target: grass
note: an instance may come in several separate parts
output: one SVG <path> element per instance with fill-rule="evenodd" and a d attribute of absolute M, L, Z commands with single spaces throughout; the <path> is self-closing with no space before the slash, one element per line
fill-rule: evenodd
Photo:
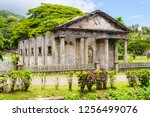
<path fill-rule="evenodd" d="M 147 56 L 135 56 L 137 57 L 130 62 L 150 62 L 150 59 L 147 59 Z M 124 60 L 120 60 L 118 61 L 122 63 L 123 61 Z M 129 60 L 128 59 L 128 61 L 129 61 Z"/>
<path fill-rule="evenodd" d="M 25 92 L 15 91 L 17 92 L 9 93 L 0 93 L 0 100 L 35 100 L 39 98 L 40 97 L 46 98 L 49 97 L 64 97 L 66 101 L 67 100 L 150 100 L 150 87 L 143 88 L 141 87 L 129 87 L 128 83 L 126 82 L 117 82 L 115 85 L 116 88 L 112 89 L 109 88 L 109 83 L 108 85 L 108 89 L 104 90 L 96 90 L 96 89 L 95 85 L 92 89 L 94 89 L 90 92 L 88 92 L 87 88 L 83 91 L 85 92 L 80 92 L 80 88 L 76 85 L 73 85 L 73 90 L 71 91 L 68 90 L 68 86 L 66 85 L 59 86 L 59 90 L 56 90 L 54 85 L 48 86 L 43 90 L 42 91 L 40 86 L 31 86 L 29 90 L 30 91 Z"/>
<path fill-rule="evenodd" d="M 29 92 L 24 92 L 18 91 L 11 93 L 0 93 L 0 99 L 3 100 L 22 100 L 35 99 L 39 97 L 55 97 L 62 96 L 66 98 L 64 99 L 89 99 L 91 95 L 92 100 L 93 99 L 109 99 L 109 97 L 108 93 L 110 89 L 106 90 L 102 90 L 98 91 L 94 85 L 93 90 L 92 92 L 88 92 L 88 91 L 86 88 L 85 91 L 81 93 L 80 90 L 80 89 L 77 85 L 73 85 L 73 90 L 71 91 L 68 90 L 68 86 L 66 85 L 59 86 L 59 90 L 56 90 L 54 85 L 50 86 L 45 86 L 47 87 L 43 90 L 42 91 L 40 86 L 34 86 L 36 85 L 32 86 L 31 86 L 29 90 L 27 91 Z M 128 84 L 126 83 L 116 83 L 116 85 L 115 86 L 119 88 L 117 89 L 123 88 L 127 88 L 128 86 Z"/>

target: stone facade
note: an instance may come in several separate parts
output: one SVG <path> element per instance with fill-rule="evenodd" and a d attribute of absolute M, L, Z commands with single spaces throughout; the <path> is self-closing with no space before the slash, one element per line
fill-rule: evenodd
<path fill-rule="evenodd" d="M 63 65 L 61 66 L 70 65 L 90 65 L 88 64 L 94 65 L 94 63 L 97 63 L 100 69 L 117 69 L 118 57 L 118 44 L 117 46 L 118 39 L 122 39 L 124 44 L 124 62 L 127 62 L 127 35 L 130 31 L 130 30 L 103 12 L 99 11 L 95 11 L 82 17 L 77 18 L 70 21 L 60 26 L 56 29 L 41 36 L 31 38 L 24 40 L 19 41 L 18 50 L 22 56 L 21 56 L 20 60 L 20 64 L 22 64 L 25 66 L 50 66 Z"/>

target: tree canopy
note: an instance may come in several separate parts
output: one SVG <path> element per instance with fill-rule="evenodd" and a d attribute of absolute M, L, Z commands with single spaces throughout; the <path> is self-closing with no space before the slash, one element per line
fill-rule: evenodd
<path fill-rule="evenodd" d="M 27 14 L 28 16 L 27 18 L 23 19 L 19 22 L 13 25 L 12 30 L 13 35 L 12 38 L 13 45 L 17 46 L 17 41 L 20 39 L 22 39 L 35 36 L 40 35 L 47 32 L 48 31 L 50 31 L 57 26 L 66 22 L 70 20 L 75 17 L 84 15 L 85 14 L 81 11 L 79 9 L 66 6 L 51 4 L 40 4 L 42 5 L 35 8 L 31 9 L 30 8 Z"/>

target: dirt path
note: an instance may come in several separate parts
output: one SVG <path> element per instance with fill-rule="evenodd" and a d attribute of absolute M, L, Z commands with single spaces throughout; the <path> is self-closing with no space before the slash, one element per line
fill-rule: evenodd
<path fill-rule="evenodd" d="M 56 81 L 56 78 L 47 78 L 46 81 L 46 85 L 54 85 Z M 121 82 L 127 82 L 126 76 L 124 75 L 118 75 L 116 81 Z M 34 78 L 32 81 L 32 85 L 41 85 L 41 79 L 39 78 Z M 67 78 L 59 78 L 59 84 L 62 85 L 67 85 L 68 83 Z M 77 78 L 73 78 L 73 84 L 78 84 Z"/>

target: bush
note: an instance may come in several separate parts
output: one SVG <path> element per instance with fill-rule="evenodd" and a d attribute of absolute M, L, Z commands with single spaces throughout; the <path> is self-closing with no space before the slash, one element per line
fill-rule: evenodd
<path fill-rule="evenodd" d="M 111 88 L 115 88 L 114 85 L 115 79 L 116 81 L 116 76 L 117 72 L 115 71 L 107 71 L 108 77 L 109 77 L 110 85 Z"/>
<path fill-rule="evenodd" d="M 128 79 L 129 85 L 133 87 L 133 86 L 138 85 L 138 81 L 139 82 L 141 86 L 148 86 L 149 85 L 150 75 L 150 70 L 146 70 L 145 69 L 141 70 L 128 71 L 124 74 L 126 74 Z"/>
<path fill-rule="evenodd" d="M 123 60 L 123 54 L 118 54 L 118 60 Z"/>
<path fill-rule="evenodd" d="M 31 82 L 31 76 L 32 72 L 29 70 L 17 70 L 13 71 L 9 74 L 4 77 L 6 83 L 8 80 L 12 83 L 8 84 L 10 85 L 10 90 L 8 91 L 12 92 L 16 90 L 28 91 L 27 90 L 29 89 Z M 3 88 L 6 90 L 9 90 L 7 89 Z"/>
<path fill-rule="evenodd" d="M 69 91 L 72 91 L 72 87 L 73 81 L 72 83 L 73 78 L 72 80 L 74 73 L 75 72 L 71 71 L 66 73 L 68 79 Z"/>
<path fill-rule="evenodd" d="M 136 72 L 137 73 L 136 71 L 126 71 L 125 73 L 128 80 L 128 82 L 131 87 L 136 86 L 137 86 L 137 82 L 138 80 Z"/>
<path fill-rule="evenodd" d="M 82 72 L 77 72 L 76 74 L 78 78 L 78 83 L 82 92 L 83 92 L 83 91 L 85 87 L 86 85 L 88 89 L 90 92 L 92 89 L 92 87 L 95 83 L 98 91 L 99 90 L 103 88 L 104 89 L 106 89 L 107 81 L 107 72 L 105 71 L 96 70 L 92 72 L 80 71 Z"/>
<path fill-rule="evenodd" d="M 149 85 L 150 75 L 150 70 L 141 70 L 137 72 L 137 76 L 142 87 L 143 86 L 148 86 Z"/>
<path fill-rule="evenodd" d="M 91 72 L 89 72 L 87 78 L 87 87 L 90 92 L 92 89 L 93 84 L 97 83 L 96 82 L 96 76 Z"/>
<path fill-rule="evenodd" d="M 78 78 L 78 85 L 80 86 L 81 92 L 83 92 L 85 87 L 86 84 L 87 86 L 87 79 L 88 73 L 85 71 L 79 71 L 81 72 L 77 72 L 76 74 Z"/>

